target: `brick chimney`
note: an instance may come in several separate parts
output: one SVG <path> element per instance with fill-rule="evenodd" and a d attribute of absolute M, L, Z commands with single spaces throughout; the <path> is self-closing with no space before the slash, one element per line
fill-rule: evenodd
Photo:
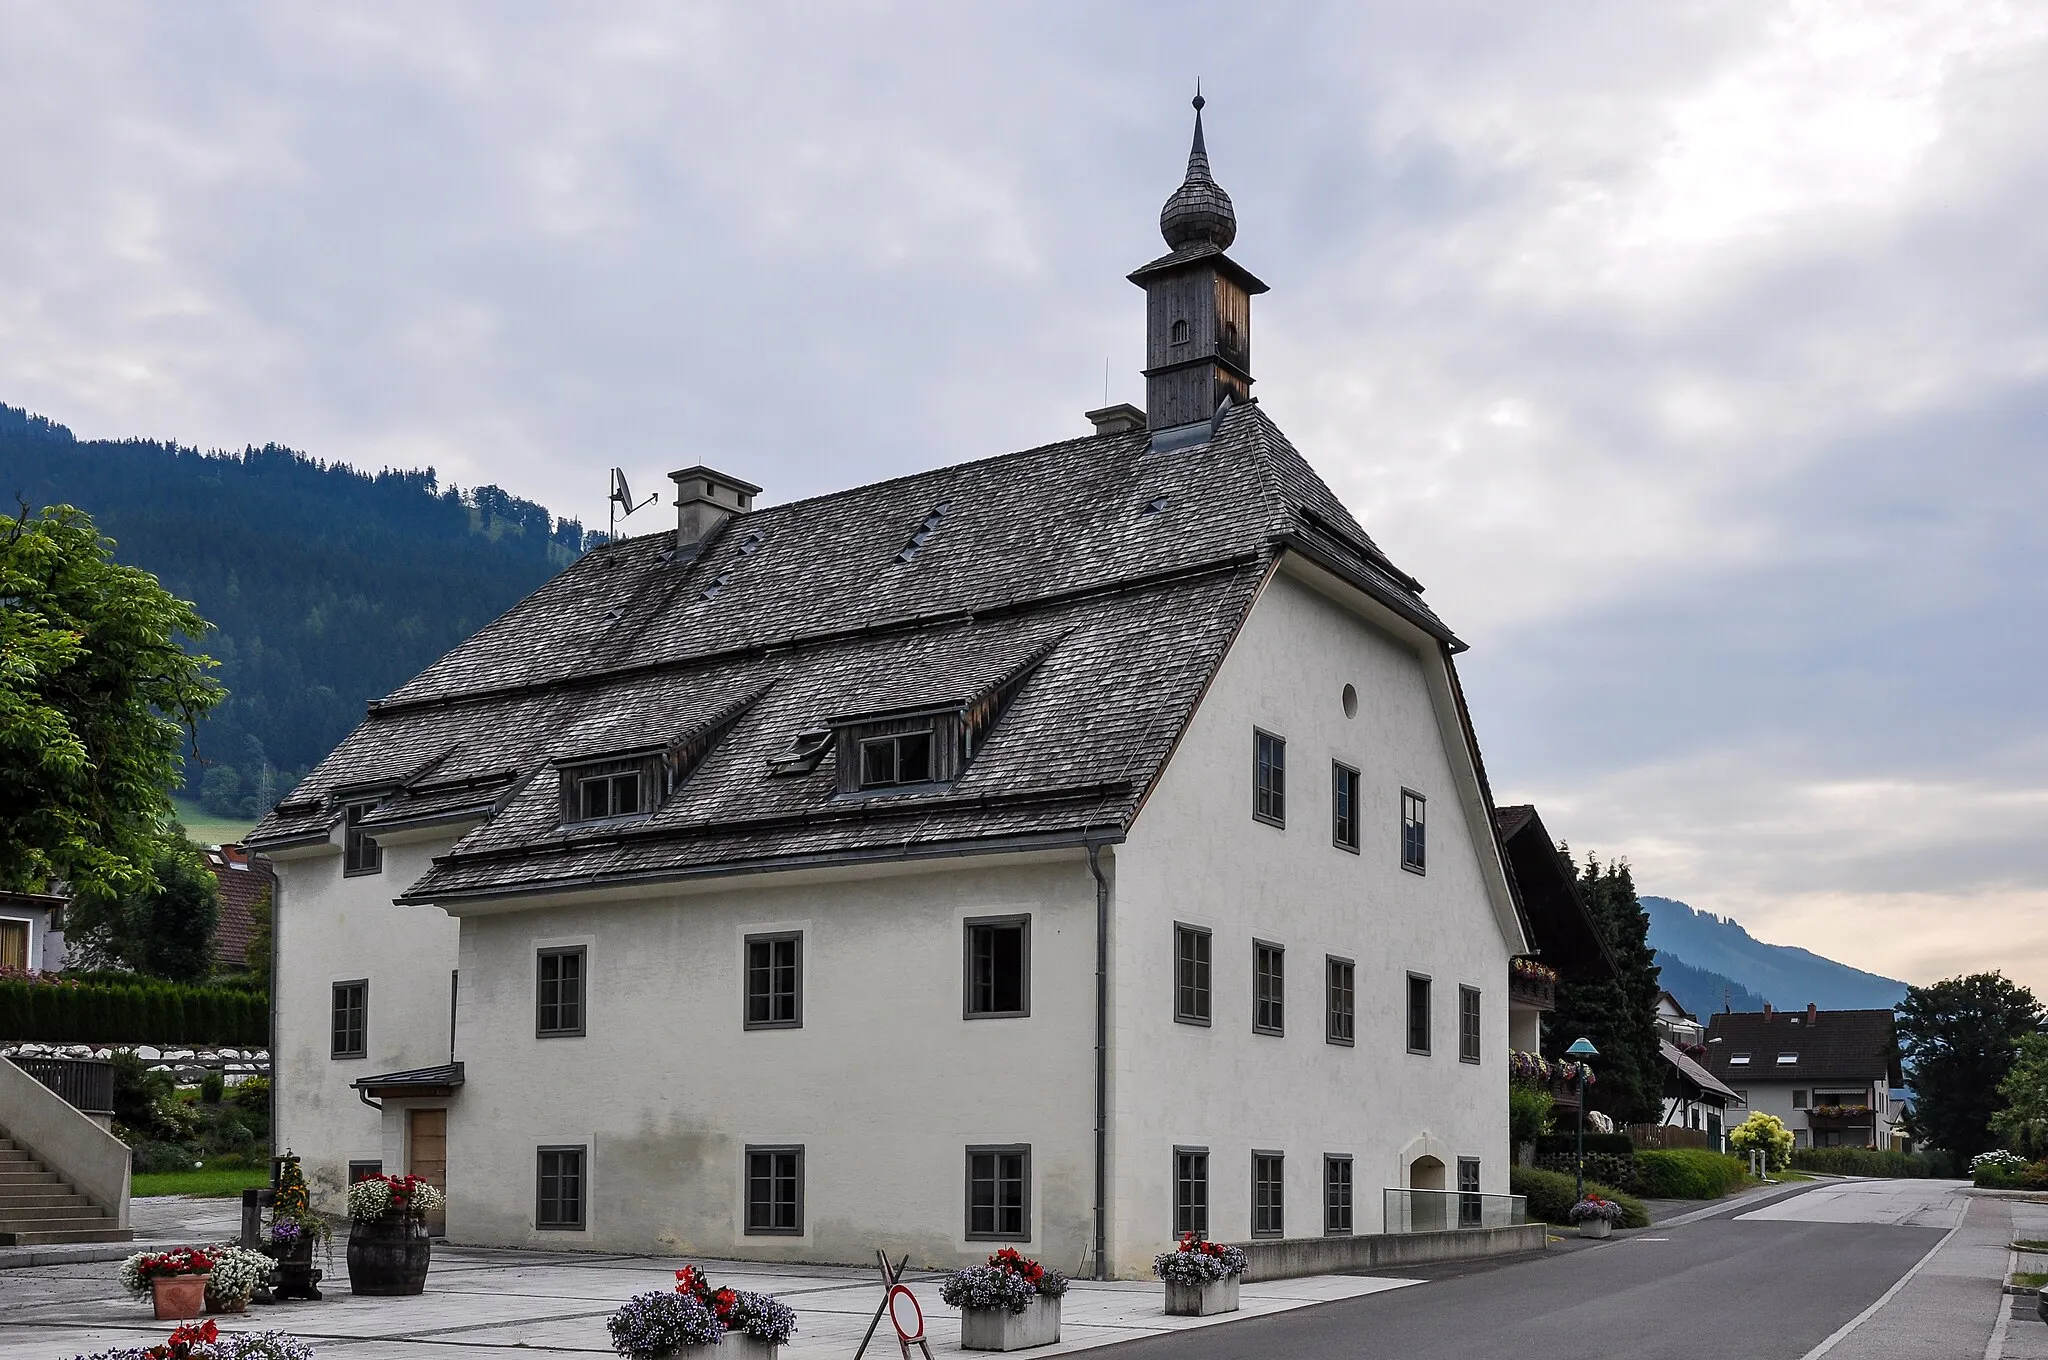
<path fill-rule="evenodd" d="M 1767 1023 L 1771 1019 L 1773 1012 L 1773 1008 L 1769 1002 L 1765 1002 L 1763 1008 L 1763 1014 Z"/>
<path fill-rule="evenodd" d="M 704 466 L 697 465 L 670 473 L 670 478 L 677 484 L 678 529 L 676 545 L 679 552 L 694 554 L 733 514 L 750 512 L 753 498 L 762 488 Z"/>
<path fill-rule="evenodd" d="M 1809 1002 L 1806 1011 L 1806 1017 L 1809 1028 L 1814 1025 L 1817 1019 L 1817 1007 L 1816 1003 Z"/>

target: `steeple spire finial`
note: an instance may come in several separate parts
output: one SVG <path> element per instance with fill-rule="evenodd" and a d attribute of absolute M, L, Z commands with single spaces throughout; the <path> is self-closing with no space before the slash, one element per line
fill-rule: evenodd
<path fill-rule="evenodd" d="M 1196 115 L 1187 171 L 1183 183 L 1162 209 L 1160 225 L 1165 242 L 1174 249 L 1207 243 L 1224 250 L 1235 240 L 1236 228 L 1234 210 L 1228 195 L 1214 182 L 1205 143 L 1202 115 L 1206 103 L 1198 85 L 1192 104 Z"/>

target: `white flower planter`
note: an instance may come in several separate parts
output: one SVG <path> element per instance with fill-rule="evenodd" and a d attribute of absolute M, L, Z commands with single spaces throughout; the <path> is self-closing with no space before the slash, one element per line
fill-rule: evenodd
<path fill-rule="evenodd" d="M 1166 1281 L 1165 1313 L 1176 1316 L 1204 1316 L 1240 1310 L 1240 1275 L 1229 1276 L 1198 1286 Z"/>
<path fill-rule="evenodd" d="M 1060 1339 L 1060 1299 L 1040 1296 L 1024 1311 L 1016 1314 L 1004 1309 L 965 1308 L 961 1312 L 961 1347 L 966 1350 L 1013 1351 L 1057 1343 Z"/>
<path fill-rule="evenodd" d="M 1611 1221 L 1596 1217 L 1582 1220 L 1578 1225 L 1581 1236 L 1591 1238 L 1607 1238 L 1612 1230 Z"/>
<path fill-rule="evenodd" d="M 686 1345 L 670 1353 L 671 1360 L 777 1360 L 780 1346 L 756 1338 L 742 1332 L 730 1332 L 719 1343 Z"/>

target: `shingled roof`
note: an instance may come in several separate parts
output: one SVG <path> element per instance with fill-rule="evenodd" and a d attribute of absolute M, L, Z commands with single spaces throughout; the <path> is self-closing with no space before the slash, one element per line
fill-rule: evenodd
<path fill-rule="evenodd" d="M 351 798 L 379 798 L 370 828 L 487 815 L 403 899 L 432 902 L 792 865 L 865 854 L 943 854 L 1121 835 L 1172 748 L 1279 553 L 1303 553 L 1457 651 L 1454 637 L 1257 405 L 1253 405 L 1224 408 L 1207 443 L 1157 450 L 1144 432 L 1101 434 L 735 515 L 693 555 L 666 532 L 595 549 L 389 697 L 263 821 L 250 841 L 261 848 L 324 840 Z M 955 782 L 884 798 L 840 798 L 830 760 L 806 773 L 769 775 L 799 734 L 848 715 L 962 701 L 1013 672 L 1029 676 Z M 668 739 L 713 720 L 728 724 L 679 786 L 646 816 L 624 822 L 561 824 L 553 762 Z M 910 537 L 935 521 L 913 554 Z"/>
<path fill-rule="evenodd" d="M 1739 1086 L 1764 1081 L 1843 1081 L 1863 1083 L 1886 1078 L 1895 1086 L 1902 1080 L 1894 1033 L 1894 1013 L 1889 1010 L 1723 1012 L 1710 1015 L 1706 1036 L 1706 1065 L 1716 1077 Z M 1745 1064 L 1733 1061 L 1743 1054 L 1749 1058 Z M 1782 1055 L 1791 1055 L 1792 1061 L 1780 1063 Z"/>

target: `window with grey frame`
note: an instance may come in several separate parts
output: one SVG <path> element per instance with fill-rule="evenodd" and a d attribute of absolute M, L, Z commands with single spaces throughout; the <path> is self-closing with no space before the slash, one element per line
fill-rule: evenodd
<path fill-rule="evenodd" d="M 1475 1228 L 1481 1226 L 1483 1221 L 1483 1202 L 1480 1196 L 1480 1161 L 1473 1158 L 1458 1158 L 1457 1163 L 1457 1180 L 1459 1195 L 1459 1228 Z"/>
<path fill-rule="evenodd" d="M 583 946 L 541 949 L 537 951 L 537 1011 L 536 1032 L 538 1037 L 573 1037 L 585 1034 L 584 1006 L 587 953 Z"/>
<path fill-rule="evenodd" d="M 1260 1034 L 1281 1035 L 1284 1031 L 1284 947 L 1274 943 L 1254 940 L 1254 1006 L 1253 1031 Z"/>
<path fill-rule="evenodd" d="M 799 1145 L 751 1147 L 746 1148 L 747 1194 L 745 1233 L 749 1235 L 801 1235 L 803 1231 L 803 1147 Z"/>
<path fill-rule="evenodd" d="M 361 827 L 361 823 L 378 805 L 374 802 L 358 802 L 347 805 L 344 820 L 344 876 L 370 875 L 381 872 L 381 848 L 378 842 Z"/>
<path fill-rule="evenodd" d="M 367 979 L 333 983 L 331 997 L 331 1057 L 335 1059 L 361 1058 L 366 1056 Z"/>
<path fill-rule="evenodd" d="M 1030 1145 L 1009 1145 L 966 1148 L 966 1237 L 971 1240 L 1028 1240 L 1030 1236 Z"/>
<path fill-rule="evenodd" d="M 536 1228 L 546 1230 L 580 1230 L 585 1227 L 586 1181 L 586 1147 L 582 1145 L 567 1146 L 542 1146 L 537 1149 Z"/>
<path fill-rule="evenodd" d="M 1333 845 L 1356 854 L 1360 848 L 1360 837 L 1358 813 L 1360 775 L 1358 771 L 1339 762 L 1332 762 L 1332 827 Z"/>
<path fill-rule="evenodd" d="M 1174 1151 L 1174 1232 L 1177 1237 L 1191 1232 L 1199 1238 L 1206 1238 L 1209 1230 L 1209 1150 L 1205 1147 L 1175 1146 Z"/>
<path fill-rule="evenodd" d="M 1253 1151 L 1253 1208 L 1252 1237 L 1279 1237 L 1284 1235 L 1284 1154 L 1276 1151 Z"/>
<path fill-rule="evenodd" d="M 382 1176 L 382 1160 L 351 1160 L 348 1164 L 348 1183 L 352 1185 L 366 1179 Z"/>
<path fill-rule="evenodd" d="M 1481 1062 L 1481 994 L 1478 989 L 1466 986 L 1459 986 L 1459 1030 L 1460 1060 L 1469 1063 Z"/>
<path fill-rule="evenodd" d="M 1328 1154 L 1324 1159 L 1324 1180 L 1325 1236 L 1351 1235 L 1354 1229 L 1353 1160 L 1349 1155 Z"/>
<path fill-rule="evenodd" d="M 1279 826 L 1285 825 L 1285 739 L 1255 728 L 1255 819 Z"/>
<path fill-rule="evenodd" d="M 578 821 L 598 821 L 639 814 L 643 805 L 641 772 L 636 769 L 590 774 L 576 779 L 576 804 Z"/>
<path fill-rule="evenodd" d="M 1402 869 L 1419 874 L 1426 872 L 1426 800 L 1423 795 L 1404 788 L 1401 795 L 1402 807 Z"/>
<path fill-rule="evenodd" d="M 860 776 L 859 784 L 862 789 L 887 788 L 927 783 L 933 780 L 933 733 L 930 727 L 918 730 L 862 739 L 859 744 Z"/>
<path fill-rule="evenodd" d="M 749 936 L 745 940 L 745 1029 L 801 1028 L 801 932 L 784 932 Z"/>
<path fill-rule="evenodd" d="M 969 1018 L 1023 1017 L 1029 1015 L 1029 916 L 970 919 L 965 922 L 965 1015 Z"/>
<path fill-rule="evenodd" d="M 1326 1041 L 1331 1044 L 1350 1046 L 1355 1043 L 1355 965 L 1352 960 L 1334 956 L 1326 956 Z"/>
<path fill-rule="evenodd" d="M 1175 1017 L 1177 1022 L 1205 1026 L 1211 1023 L 1211 965 L 1212 935 L 1208 929 L 1176 923 L 1175 930 Z"/>
<path fill-rule="evenodd" d="M 1406 1015 L 1408 1052 L 1427 1055 L 1431 1050 L 1430 978 L 1410 973 L 1407 978 L 1407 1000 Z"/>

